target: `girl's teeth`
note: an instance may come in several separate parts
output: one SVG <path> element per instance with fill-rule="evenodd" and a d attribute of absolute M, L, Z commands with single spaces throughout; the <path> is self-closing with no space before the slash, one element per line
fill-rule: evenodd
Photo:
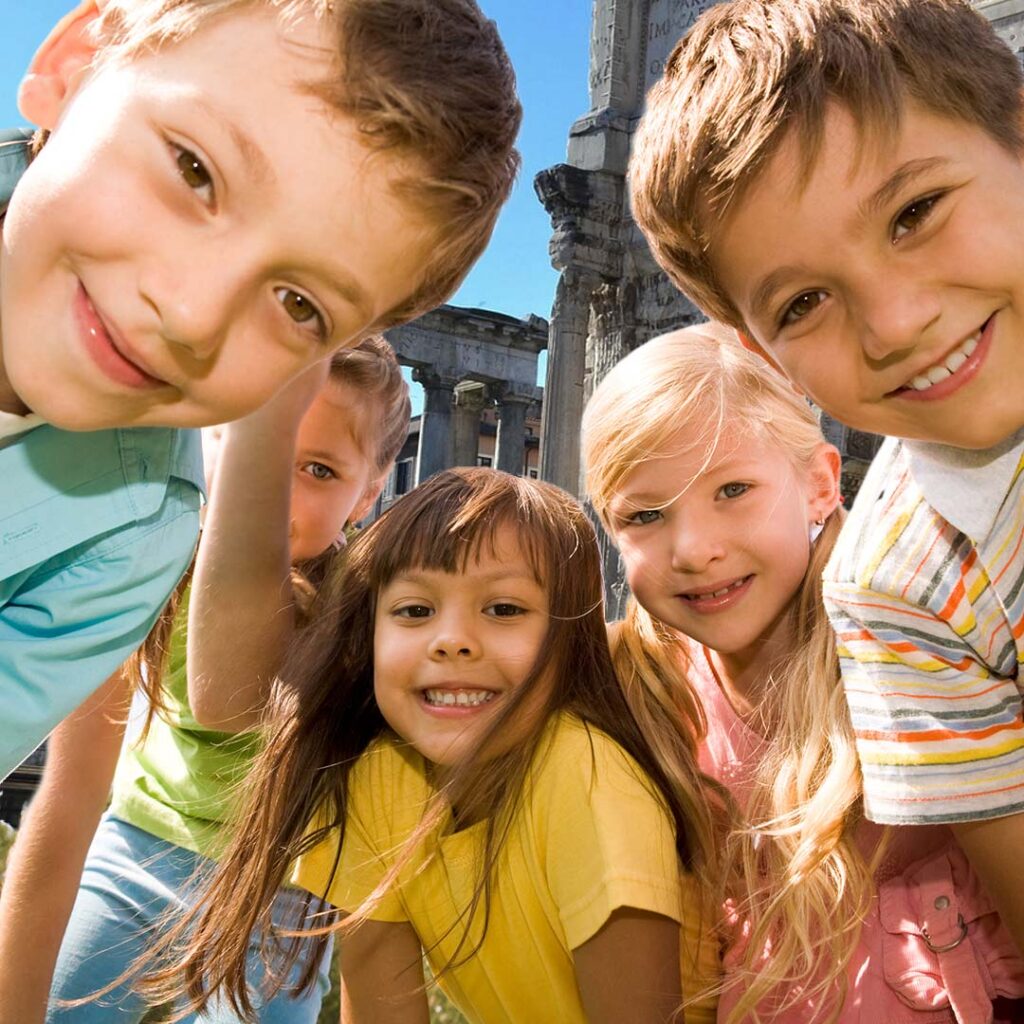
<path fill-rule="evenodd" d="M 488 702 L 494 697 L 494 693 L 490 691 L 462 691 L 454 692 L 450 690 L 427 690 L 424 695 L 428 704 L 440 706 L 477 706 Z"/>
<path fill-rule="evenodd" d="M 946 366 L 951 373 L 955 373 L 961 367 L 965 364 L 968 358 L 968 354 L 964 354 L 963 350 L 958 350 L 949 357 L 946 362 Z"/>

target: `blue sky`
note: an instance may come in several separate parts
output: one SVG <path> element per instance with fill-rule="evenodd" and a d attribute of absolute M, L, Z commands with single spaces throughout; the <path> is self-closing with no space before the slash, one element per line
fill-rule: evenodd
<path fill-rule="evenodd" d="M 524 166 L 512 198 L 500 218 L 492 243 L 452 301 L 460 305 L 485 307 L 520 317 L 532 313 L 548 318 L 557 278 L 546 253 L 550 234 L 550 220 L 533 193 L 532 180 L 537 171 L 564 160 L 569 125 L 588 110 L 587 69 L 592 0 L 478 0 L 486 13 L 496 21 L 516 69 L 525 114 L 520 143 Z M 7 126 L 23 123 L 14 105 L 17 83 L 35 48 L 50 27 L 73 4 L 73 0 L 0 0 L 5 30 L 0 35 L 0 124 Z"/>

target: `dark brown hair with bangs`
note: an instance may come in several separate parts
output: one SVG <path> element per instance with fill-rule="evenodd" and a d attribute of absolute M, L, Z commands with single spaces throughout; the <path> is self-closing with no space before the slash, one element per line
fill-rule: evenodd
<path fill-rule="evenodd" d="M 245 1020 L 254 1020 L 252 998 L 246 987 L 245 968 L 251 934 L 273 941 L 274 976 L 281 980 L 302 954 L 302 938 L 272 933 L 270 907 L 295 858 L 327 839 L 343 842 L 350 770 L 372 741 L 389 730 L 373 699 L 373 628 L 377 593 L 401 572 L 414 567 L 459 574 L 495 542 L 497 531 L 512 527 L 526 559 L 549 596 L 550 625 L 535 666 L 468 757 L 437 780 L 438 795 L 374 897 L 339 924 L 329 916 L 295 922 L 295 928 L 316 935 L 302 984 L 313 985 L 330 927 L 348 928 L 365 918 L 415 850 L 450 807 L 474 807 L 473 819 L 486 818 L 486 843 L 474 897 L 461 918 L 466 927 L 462 946 L 446 970 L 470 957 L 469 922 L 481 910 L 485 927 L 494 870 L 550 715 L 564 710 L 612 737 L 638 764 L 674 819 L 681 866 L 690 868 L 702 858 L 691 841 L 689 822 L 700 811 L 665 774 L 629 710 L 613 669 L 603 614 L 600 557 L 592 524 L 574 499 L 554 486 L 486 469 L 462 469 L 442 472 L 408 495 L 363 532 L 337 562 L 314 604 L 313 620 L 296 645 L 278 681 L 268 716 L 268 742 L 253 771 L 230 845 L 192 915 L 178 924 L 169 940 L 171 963 L 141 983 L 151 996 L 179 995 L 184 988 L 193 1009 L 201 1010 L 218 991 Z M 488 746 L 531 697 L 541 677 L 552 685 L 524 740 L 509 752 L 489 758 Z M 309 897 L 306 915 L 322 911 L 325 901 Z"/>
<path fill-rule="evenodd" d="M 1012 153 L 1022 151 L 1022 71 L 1015 56 L 999 39 L 988 21 L 963 0 L 734 0 L 716 5 L 701 16 L 671 54 L 663 77 L 648 93 L 646 112 L 636 133 L 629 170 L 633 213 L 658 261 L 679 288 L 712 318 L 742 328 L 742 318 L 717 278 L 708 253 L 715 227 L 784 141 L 795 132 L 802 151 L 805 173 L 811 173 L 820 147 L 828 104 L 833 101 L 848 109 L 866 136 L 884 139 L 897 133 L 902 105 L 908 99 L 935 114 L 974 125 Z"/>

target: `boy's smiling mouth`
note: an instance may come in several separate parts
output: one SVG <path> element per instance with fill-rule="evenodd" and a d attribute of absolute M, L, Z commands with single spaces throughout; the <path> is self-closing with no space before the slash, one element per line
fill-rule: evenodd
<path fill-rule="evenodd" d="M 964 340 L 940 360 L 918 372 L 905 384 L 887 393 L 886 397 L 896 397 L 914 400 L 930 400 L 944 398 L 953 393 L 974 376 L 987 354 L 991 340 L 995 314 L 992 314 L 978 330 Z"/>
<path fill-rule="evenodd" d="M 79 281 L 73 303 L 74 313 L 84 347 L 92 360 L 104 375 L 116 383 L 135 389 L 166 387 L 167 382 L 151 373 L 140 364 L 133 353 L 130 357 L 125 351 L 125 344 L 101 313 L 97 310 L 83 284 Z"/>

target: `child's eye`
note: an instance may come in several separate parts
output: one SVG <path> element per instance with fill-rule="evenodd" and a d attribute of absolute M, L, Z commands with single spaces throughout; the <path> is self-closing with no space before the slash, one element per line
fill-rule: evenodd
<path fill-rule="evenodd" d="M 422 604 L 410 604 L 396 609 L 393 614 L 398 617 L 412 619 L 421 619 L 430 617 L 434 612 L 429 606 Z"/>
<path fill-rule="evenodd" d="M 334 479 L 337 475 L 331 468 L 324 464 L 319 462 L 309 462 L 302 467 L 303 471 L 318 480 L 323 481 Z"/>
<path fill-rule="evenodd" d="M 929 196 L 915 200 L 900 211 L 893 223 L 892 234 L 893 243 L 916 230 L 929 216 L 941 198 L 941 194 Z"/>
<path fill-rule="evenodd" d="M 737 482 L 730 482 L 720 488 L 717 494 L 726 499 L 734 499 L 746 493 L 750 488 L 749 484 Z"/>
<path fill-rule="evenodd" d="M 662 517 L 662 511 L 655 509 L 646 509 L 640 510 L 625 518 L 628 524 L 641 525 L 647 525 L 656 521 Z"/>
<path fill-rule="evenodd" d="M 325 319 L 316 306 L 309 298 L 293 289 L 281 286 L 275 289 L 275 294 L 290 319 L 297 324 L 312 324 L 321 339 L 325 339 L 328 333 Z"/>
<path fill-rule="evenodd" d="M 180 146 L 172 146 L 176 156 L 176 161 L 179 172 L 186 185 L 192 190 L 203 194 L 202 198 L 205 203 L 211 204 L 213 200 L 213 184 L 212 177 L 203 163 L 195 153 Z"/>
<path fill-rule="evenodd" d="M 499 602 L 488 607 L 487 612 L 496 617 L 513 617 L 525 613 L 525 609 L 519 606 L 509 602 Z"/>
<path fill-rule="evenodd" d="M 780 326 L 787 326 L 794 323 L 807 316 L 817 308 L 825 298 L 825 291 L 810 291 L 798 295 L 784 310 L 780 320 Z"/>

